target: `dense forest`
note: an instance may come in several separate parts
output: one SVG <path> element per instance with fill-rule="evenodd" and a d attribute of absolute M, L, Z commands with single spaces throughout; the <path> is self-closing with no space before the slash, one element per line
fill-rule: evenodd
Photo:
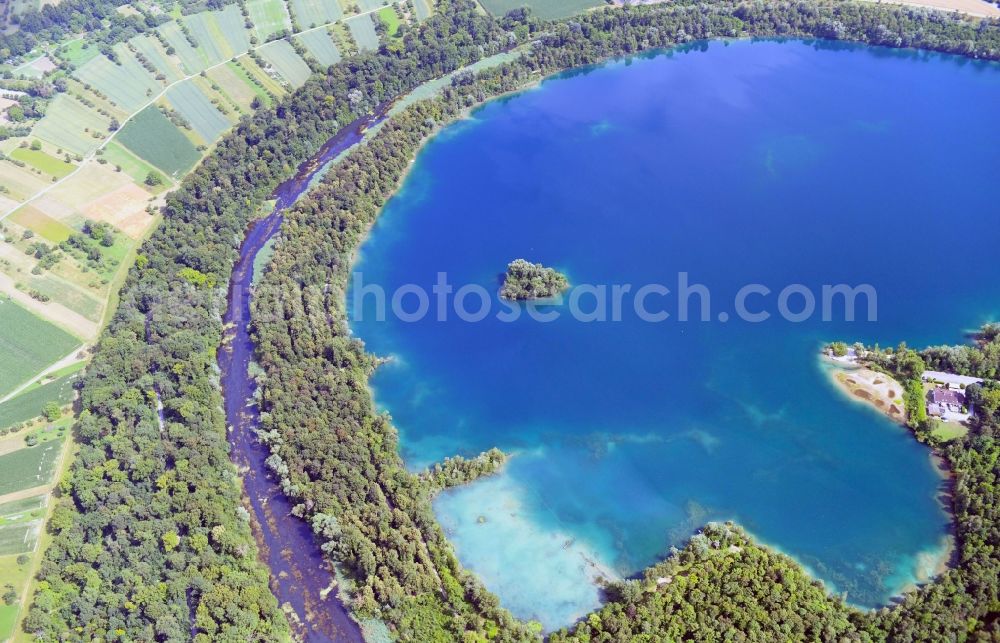
<path fill-rule="evenodd" d="M 401 641 L 531 640 L 538 628 L 515 621 L 457 560 L 430 510 L 430 496 L 439 489 L 496 469 L 503 455 L 490 453 L 471 461 L 449 461 L 421 476 L 403 468 L 394 428 L 374 408 L 366 382 L 376 362 L 346 330 L 344 292 L 352 255 L 419 148 L 435 131 L 486 99 L 527 86 L 545 73 L 705 37 L 780 36 L 839 38 L 895 46 L 914 46 L 992 58 L 1000 57 L 1000 25 L 907 8 L 863 3 L 684 3 L 597 11 L 562 23 L 542 24 L 519 10 L 498 21 L 483 15 L 468 0 L 443 0 L 435 17 L 406 33 L 404 46 L 347 58 L 274 107 L 243 120 L 167 201 L 164 223 L 144 245 L 83 384 L 78 437 L 82 445 L 51 527 L 56 535 L 41 567 L 39 588 L 25 626 L 41 638 L 128 640 L 269 640 L 287 637 L 287 626 L 269 590 L 240 500 L 239 480 L 230 462 L 215 363 L 225 291 L 213 286 L 227 283 L 244 230 L 273 188 L 337 129 L 423 82 L 520 43 L 532 43 L 523 56 L 496 68 L 458 76 L 440 97 L 414 104 L 385 123 L 375 135 L 333 168 L 307 198 L 287 213 L 280 242 L 252 304 L 262 377 L 262 438 L 274 452 L 269 462 L 321 541 L 323 549 L 347 576 L 346 598 L 358 615 L 380 617 Z M 793 562 L 754 545 L 733 525 L 712 525 L 642 579 L 611 587 L 609 604 L 554 640 L 793 639 L 956 640 L 989 636 L 998 622 L 997 444 L 986 427 L 943 449 L 955 473 L 954 501 L 961 564 L 938 581 L 907 596 L 902 607 L 863 614 L 830 597 Z"/>

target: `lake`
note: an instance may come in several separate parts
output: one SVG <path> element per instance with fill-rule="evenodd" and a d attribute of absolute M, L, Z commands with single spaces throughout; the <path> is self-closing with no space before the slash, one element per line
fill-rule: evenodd
<path fill-rule="evenodd" d="M 794 557 L 831 589 L 861 607 L 878 607 L 931 573 L 944 554 L 951 523 L 938 499 L 942 481 L 928 450 L 898 425 L 840 395 L 817 356 L 821 344 L 832 339 L 916 345 L 963 342 L 965 332 L 1000 313 L 999 124 L 1000 66 L 952 57 L 823 42 L 710 42 L 558 75 L 523 93 L 489 103 L 429 142 L 365 243 L 356 269 L 360 280 L 349 296 L 353 331 L 378 355 L 392 357 L 371 379 L 376 402 L 393 416 L 407 464 L 416 470 L 452 454 L 473 455 L 494 446 L 516 454 L 502 474 L 440 495 L 434 506 L 461 559 L 518 617 L 539 619 L 548 630 L 569 624 L 601 602 L 594 578 L 635 575 L 711 520 L 735 520 L 761 541 Z M 498 300 L 499 277 L 509 261 L 521 257 L 560 269 L 569 277 L 579 298 L 536 308 L 559 318 L 543 322 Z M 440 272 L 456 290 L 465 285 L 464 308 L 477 312 L 485 288 L 490 309 L 481 321 L 462 320 L 446 300 L 442 320 L 433 294 L 424 318 L 378 317 L 373 285 L 397 293 L 404 312 L 420 308 L 415 285 L 431 293 Z M 832 319 L 822 319 L 822 287 L 868 284 L 877 296 L 875 321 L 863 297 L 851 322 L 841 306 L 831 305 Z M 671 314 L 659 323 L 636 311 L 636 291 L 647 283 L 666 286 L 642 300 L 649 310 Z M 625 283 L 632 287 L 618 314 L 600 292 Z M 753 283 L 743 312 L 771 314 L 766 321 L 750 321 L 737 305 L 738 294 Z M 814 293 L 816 312 L 794 322 L 810 294 Z"/>

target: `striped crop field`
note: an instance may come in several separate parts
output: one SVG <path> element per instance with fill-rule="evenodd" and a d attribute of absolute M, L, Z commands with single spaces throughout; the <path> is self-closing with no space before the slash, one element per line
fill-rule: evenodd
<path fill-rule="evenodd" d="M 300 29 L 306 29 L 339 20 L 344 14 L 338 0 L 289 0 L 289 7 L 297 22 Z"/>
<path fill-rule="evenodd" d="M 284 0 L 247 0 L 246 4 L 251 21 L 254 25 L 254 33 L 260 42 L 264 42 L 273 34 L 283 30 L 291 30 L 291 21 L 287 10 L 287 6 Z"/>
<path fill-rule="evenodd" d="M 188 42 L 176 22 L 170 20 L 156 29 L 180 59 L 187 74 L 195 74 L 205 69 L 208 65 L 205 57 Z"/>
<path fill-rule="evenodd" d="M 131 39 L 128 43 L 149 60 L 159 73 L 163 74 L 167 82 L 173 82 L 185 76 L 183 71 L 167 54 L 157 39 L 148 35 L 140 35 Z"/>
<path fill-rule="evenodd" d="M 258 48 L 258 52 L 264 60 L 268 62 L 277 73 L 288 82 L 288 84 L 295 88 L 302 86 L 311 74 L 309 67 L 295 51 L 288 41 L 281 39 Z"/>
<path fill-rule="evenodd" d="M 75 71 L 74 75 L 81 81 L 89 84 L 106 96 L 122 109 L 130 113 L 138 110 L 163 89 L 163 84 L 158 82 L 135 60 L 134 56 L 120 57 L 121 65 L 116 64 L 101 54 Z"/>
<path fill-rule="evenodd" d="M 350 31 L 351 35 L 361 51 L 368 51 L 377 49 L 379 45 L 379 39 L 375 30 L 375 26 L 371 15 L 359 15 L 345 21 Z"/>
<path fill-rule="evenodd" d="M 213 105 L 211 101 L 191 80 L 177 84 L 166 92 L 166 97 L 170 104 L 190 123 L 193 128 L 207 143 L 211 143 L 231 126 L 230 121 Z"/>
<path fill-rule="evenodd" d="M 44 117 L 37 123 L 33 131 L 33 135 L 55 146 L 76 154 L 84 155 L 96 148 L 107 133 L 110 119 L 98 114 L 67 93 L 59 93 L 51 102 Z"/>
<path fill-rule="evenodd" d="M 321 65 L 328 66 L 336 63 L 340 61 L 342 57 L 333 40 L 327 28 L 319 28 L 302 33 L 297 38 L 301 43 L 316 59 Z"/>

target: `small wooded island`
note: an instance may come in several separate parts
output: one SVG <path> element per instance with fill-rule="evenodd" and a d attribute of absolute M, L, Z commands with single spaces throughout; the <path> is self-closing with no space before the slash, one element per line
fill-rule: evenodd
<path fill-rule="evenodd" d="M 569 284 L 567 277 L 552 268 L 545 267 L 541 264 L 532 263 L 522 258 L 512 261 L 508 265 L 500 295 L 505 299 L 522 301 L 547 298 L 555 296 L 568 288 Z"/>

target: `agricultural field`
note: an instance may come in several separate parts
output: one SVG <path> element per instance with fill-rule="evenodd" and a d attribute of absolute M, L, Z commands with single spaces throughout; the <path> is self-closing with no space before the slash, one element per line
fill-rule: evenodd
<path fill-rule="evenodd" d="M 39 517 L 39 512 L 45 508 L 47 497 L 45 494 L 14 500 L 0 504 L 0 526 L 12 524 Z"/>
<path fill-rule="evenodd" d="M 78 371 L 36 386 L 21 393 L 0 405 L 0 430 L 40 417 L 45 406 L 51 402 L 55 402 L 61 406 L 71 403 L 75 394 L 74 385 L 81 379 Z"/>
<path fill-rule="evenodd" d="M 34 150 L 26 148 L 17 148 L 10 153 L 9 157 L 22 161 L 48 175 L 58 178 L 62 178 L 76 169 L 76 166 L 54 157 L 41 150 Z"/>
<path fill-rule="evenodd" d="M 194 49 L 184 36 L 176 22 L 171 21 L 163 24 L 156 30 L 164 39 L 168 46 L 172 48 L 182 63 L 183 69 L 188 75 L 195 74 L 205 69 L 208 65 L 198 50 Z"/>
<path fill-rule="evenodd" d="M 12 555 L 34 551 L 42 526 L 41 519 L 28 522 L 5 525 L 0 525 L 0 556 Z"/>
<path fill-rule="evenodd" d="M 173 183 L 172 179 L 165 175 L 152 165 L 144 161 L 120 145 L 116 140 L 112 140 L 109 144 L 104 147 L 100 156 L 115 168 L 120 168 L 138 186 L 152 194 L 158 194 L 169 188 Z M 164 184 L 157 186 L 149 186 L 143 183 L 150 172 L 157 172 L 164 176 Z"/>
<path fill-rule="evenodd" d="M 286 4 L 284 0 L 247 0 L 246 4 L 251 21 L 254 25 L 254 34 L 262 44 L 273 34 L 285 30 L 291 30 L 291 23 Z"/>
<path fill-rule="evenodd" d="M 61 358 L 80 345 L 80 341 L 68 333 L 42 320 L 7 297 L 0 295 L 0 326 L 4 331 L 0 336 L 0 397 L 6 396 L 27 380 Z"/>
<path fill-rule="evenodd" d="M 389 4 L 389 0 L 349 0 L 350 4 L 357 5 L 361 12 L 367 12 L 376 10 Z"/>
<path fill-rule="evenodd" d="M 432 7 L 429 0 L 413 0 L 413 2 L 417 20 L 422 21 L 428 18 L 432 13 Z"/>
<path fill-rule="evenodd" d="M 207 143 L 213 142 L 224 132 L 230 128 L 231 122 L 214 106 L 209 98 L 191 81 L 186 81 L 171 88 L 166 94 L 166 98 L 170 105 L 180 113 L 191 125 L 196 133 Z"/>
<path fill-rule="evenodd" d="M 137 111 L 152 100 L 152 98 L 161 92 L 164 85 L 153 78 L 135 59 L 134 55 L 120 56 L 121 65 L 117 65 L 102 54 L 75 70 L 74 76 L 80 80 L 91 85 L 119 107 L 129 113 Z"/>
<path fill-rule="evenodd" d="M 328 66 L 340 61 L 341 55 L 327 28 L 320 28 L 305 32 L 296 37 L 297 39 L 321 65 Z"/>
<path fill-rule="evenodd" d="M 200 159 L 200 154 L 192 143 L 155 106 L 149 106 L 140 112 L 124 126 L 116 138 L 121 144 L 138 156 L 176 178 L 190 170 Z"/>
<path fill-rule="evenodd" d="M 375 29 L 375 25 L 371 15 L 366 14 L 347 19 L 345 22 L 350 31 L 351 35 L 361 51 L 370 51 L 378 48 L 379 44 L 379 39 Z"/>
<path fill-rule="evenodd" d="M 270 75 L 264 70 L 251 58 L 247 54 L 237 59 L 240 67 L 248 79 L 255 80 L 261 84 L 258 87 L 264 90 L 273 96 L 280 97 L 287 93 L 287 89 L 277 80 Z"/>
<path fill-rule="evenodd" d="M 38 444 L 32 447 L 26 447 L 0 455 L 0 496 L 11 493 L 44 485 L 50 481 L 59 457 L 63 443 L 63 439 L 53 439 Z"/>
<path fill-rule="evenodd" d="M 230 5 L 220 11 L 209 11 L 193 14 L 184 18 L 184 22 L 190 30 L 202 53 L 207 66 L 216 65 L 227 59 L 245 52 L 250 48 L 249 33 L 244 26 L 244 20 L 237 6 Z"/>
<path fill-rule="evenodd" d="M 248 112 L 252 111 L 251 106 L 254 99 L 258 98 L 266 105 L 271 103 L 267 91 L 253 83 L 245 72 L 232 62 L 225 65 L 216 67 L 207 72 L 208 78 L 219 87 L 218 91 L 239 105 L 243 111 Z"/>
<path fill-rule="evenodd" d="M 107 134 L 110 119 L 93 111 L 72 96 L 65 94 L 58 94 L 48 106 L 46 114 L 34 128 L 33 135 L 55 146 L 77 154 L 84 155 L 94 150 L 100 144 L 101 138 Z"/>
<path fill-rule="evenodd" d="M 44 178 L 34 173 L 28 168 L 20 167 L 9 160 L 1 160 L 0 165 L 0 184 L 6 188 L 5 196 L 20 201 L 50 185 L 51 181 Z"/>
<path fill-rule="evenodd" d="M 300 30 L 308 29 L 338 20 L 344 15 L 338 0 L 289 0 L 289 8 Z"/>
<path fill-rule="evenodd" d="M 149 35 L 140 35 L 129 40 L 128 44 L 147 59 L 157 71 L 165 77 L 165 81 L 169 83 L 177 81 L 185 76 L 183 71 L 166 52 L 157 39 Z"/>
<path fill-rule="evenodd" d="M 496 16 L 502 16 L 512 9 L 528 6 L 534 15 L 545 20 L 564 18 L 605 4 L 602 0 L 479 0 L 480 4 L 490 13 Z"/>
<path fill-rule="evenodd" d="M 260 55 L 289 85 L 295 88 L 301 87 L 312 73 L 308 66 L 296 52 L 288 41 L 282 39 L 267 44 L 257 49 Z"/>

